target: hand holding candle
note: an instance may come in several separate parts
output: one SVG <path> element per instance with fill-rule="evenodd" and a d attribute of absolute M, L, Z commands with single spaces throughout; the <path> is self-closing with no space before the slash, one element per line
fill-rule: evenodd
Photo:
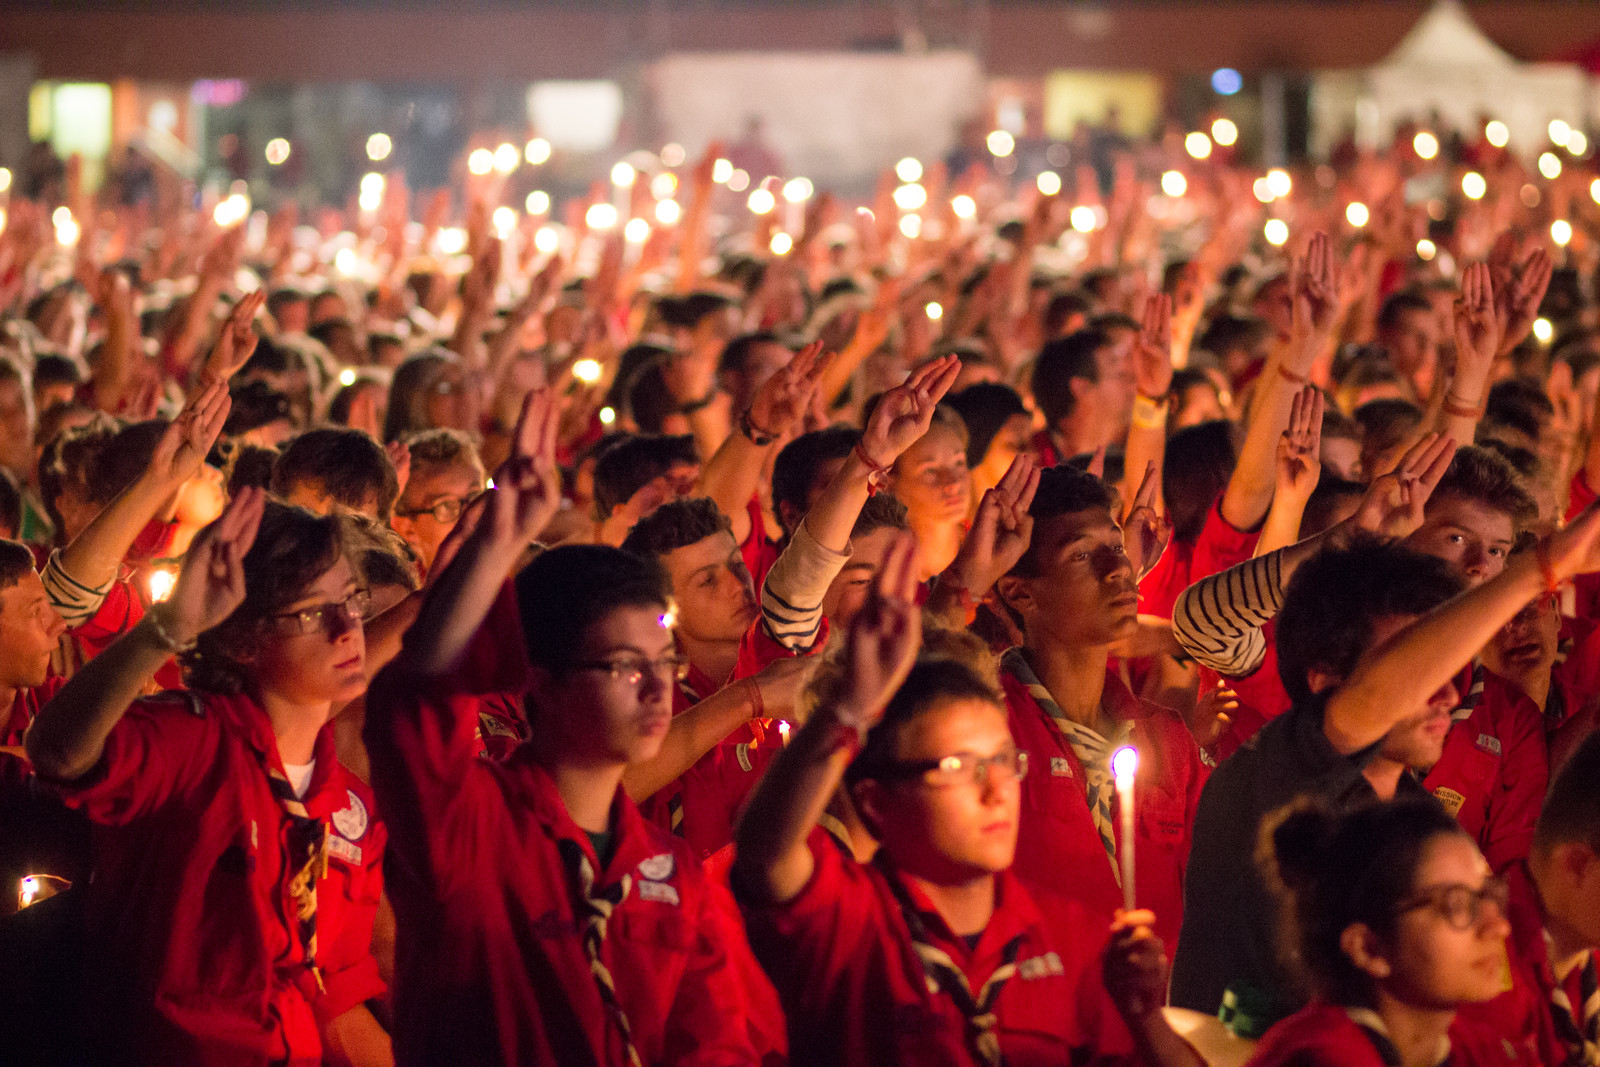
<path fill-rule="evenodd" d="M 1135 908 L 1135 869 L 1134 782 L 1139 760 L 1138 752 L 1133 746 L 1123 746 L 1113 753 L 1111 763 L 1119 803 L 1121 830 L 1118 856 L 1125 910 L 1132 912 Z"/>

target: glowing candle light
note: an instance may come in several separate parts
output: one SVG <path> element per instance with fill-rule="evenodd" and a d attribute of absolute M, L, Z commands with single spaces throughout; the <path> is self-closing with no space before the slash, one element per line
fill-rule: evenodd
<path fill-rule="evenodd" d="M 575 378 L 587 384 L 593 384 L 599 381 L 603 372 L 601 365 L 595 359 L 585 358 L 575 362 L 572 367 L 572 373 Z"/>
<path fill-rule="evenodd" d="M 1139 758 L 1137 750 L 1131 746 L 1124 746 L 1114 752 L 1111 762 L 1120 809 L 1121 839 L 1118 849 L 1118 855 L 1125 910 L 1135 911 L 1135 807 L 1134 784 Z"/>
<path fill-rule="evenodd" d="M 150 572 L 148 579 L 148 589 L 151 602 L 156 603 L 163 602 L 169 598 L 174 588 L 176 577 L 174 573 L 165 569 L 155 569 Z"/>

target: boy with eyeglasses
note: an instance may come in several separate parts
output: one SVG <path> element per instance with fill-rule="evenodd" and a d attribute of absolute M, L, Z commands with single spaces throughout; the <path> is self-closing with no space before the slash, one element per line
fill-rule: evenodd
<path fill-rule="evenodd" d="M 946 660 L 914 661 L 921 638 L 911 536 L 900 535 L 875 578 L 873 593 L 852 622 L 840 677 L 819 694 L 819 709 L 780 752 L 741 820 L 732 877 L 755 948 L 788 1012 L 792 1063 L 849 1065 L 1128 1062 L 1195 1065 L 1202 1061 L 1171 1031 L 1160 1008 L 1165 989 L 1165 961 L 1148 912 L 1119 913 L 1115 923 L 1101 923 L 1080 904 L 1023 882 L 1011 872 L 1028 757 L 1016 747 L 1002 700 L 991 684 L 962 664 Z M 841 781 L 880 847 L 871 863 L 859 863 L 817 826 Z"/>
<path fill-rule="evenodd" d="M 364 1004 L 385 990 L 370 950 L 386 837 L 369 789 L 336 759 L 330 714 L 366 689 L 363 616 L 367 600 L 342 520 L 271 502 L 260 489 L 245 489 L 190 546 L 171 597 L 78 673 L 39 711 L 26 736 L 26 752 L 38 777 L 92 824 L 95 876 L 86 886 L 88 965 L 85 1011 L 92 1062 L 385 1064 L 393 1061 L 387 1037 Z M 155 671 L 176 653 L 192 689 L 139 699 Z"/>
<path fill-rule="evenodd" d="M 375 678 L 363 732 L 395 852 L 390 891 L 398 922 L 395 999 L 397 1061 L 404 1064 L 757 1062 L 742 1012 L 745 990 L 734 966 L 738 925 L 684 843 L 644 821 L 620 785 L 627 765 L 656 754 L 671 723 L 671 693 L 680 662 L 674 646 L 664 578 L 657 566 L 611 547 L 568 545 L 544 552 L 517 575 L 514 588 L 530 669 L 527 698 L 532 737 L 502 762 L 478 759 L 476 704 L 461 661 L 514 566 L 559 505 L 559 475 L 554 458 L 557 413 L 544 392 L 527 401 L 510 458 L 450 562 L 437 574 L 399 656 Z"/>
<path fill-rule="evenodd" d="M 484 467 L 471 440 L 459 431 L 441 428 L 424 431 L 404 438 L 410 457 L 410 473 L 395 505 L 391 524 L 417 556 L 424 573 L 431 567 L 440 546 L 459 520 L 463 510 L 486 486 Z"/>

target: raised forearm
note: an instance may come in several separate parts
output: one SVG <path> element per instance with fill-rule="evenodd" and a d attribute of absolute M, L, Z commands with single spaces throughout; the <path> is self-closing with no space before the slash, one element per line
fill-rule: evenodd
<path fill-rule="evenodd" d="M 772 446 L 758 446 L 741 432 L 729 433 L 703 468 L 699 484 L 699 491 L 710 498 L 731 522 L 736 542 L 743 543 L 749 532 L 748 504 L 759 486 L 764 465 Z"/>
<path fill-rule="evenodd" d="M 60 553 L 59 564 L 69 577 L 84 586 L 99 587 L 115 579 L 120 566 L 134 542 L 147 524 L 157 516 L 179 486 L 148 474 L 136 481 L 111 501 Z"/>
<path fill-rule="evenodd" d="M 1377 742 L 1399 721 L 1414 714 L 1472 658 L 1543 587 L 1538 564 L 1532 553 L 1513 559 L 1498 578 L 1453 599 L 1406 628 L 1384 645 L 1368 654 L 1329 701 L 1324 717 L 1324 731 L 1337 750 L 1350 754 Z"/>
<path fill-rule="evenodd" d="M 470 536 L 425 597 L 418 617 L 406 634 L 405 649 L 409 656 L 408 671 L 428 678 L 447 674 L 459 660 L 489 612 L 505 580 L 521 554 L 521 546 L 474 534 Z"/>
<path fill-rule="evenodd" d="M 100 760 L 107 738 L 128 707 L 140 696 L 147 682 L 172 653 L 156 635 L 152 617 L 148 616 L 98 656 L 83 666 L 39 713 L 24 739 L 27 755 L 42 776 L 68 782 L 89 773 Z"/>
<path fill-rule="evenodd" d="M 635 801 L 641 801 L 663 788 L 687 771 L 701 758 L 752 717 L 756 706 L 750 689 L 758 683 L 751 678 L 726 687 L 674 717 L 658 754 L 649 760 L 631 764 L 624 773 L 623 786 Z"/>

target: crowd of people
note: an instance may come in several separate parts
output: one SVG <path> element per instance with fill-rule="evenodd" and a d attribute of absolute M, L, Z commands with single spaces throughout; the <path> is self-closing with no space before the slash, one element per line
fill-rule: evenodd
<path fill-rule="evenodd" d="M 135 206 L 85 192 L 71 163 L 57 202 L 10 199 L 0 242 L 0 1025 L 0 1061 L 36 1064 L 1203 1064 L 1171 1008 L 1219 1016 L 1265 1065 L 1600 1064 L 1600 242 L 1583 160 L 1552 180 L 1477 135 L 1419 156 L 1408 127 L 1383 152 L 1348 151 L 1270 183 L 1235 158 L 1188 159 L 1177 140 L 1124 145 L 1105 174 L 1085 165 L 1045 183 L 980 166 L 886 179 L 871 205 L 801 194 L 778 212 L 727 194 L 715 144 L 698 160 L 566 206 L 566 225 L 507 211 L 499 176 L 472 176 L 415 212 L 397 175 L 376 206 L 249 219 L 178 194 Z"/>

